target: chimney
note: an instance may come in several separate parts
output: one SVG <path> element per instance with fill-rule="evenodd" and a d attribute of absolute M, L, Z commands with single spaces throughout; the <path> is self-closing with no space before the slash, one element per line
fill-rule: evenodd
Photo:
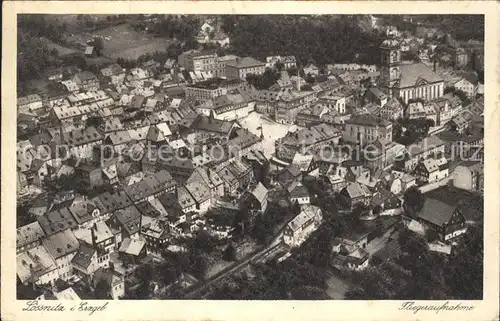
<path fill-rule="evenodd" d="M 436 64 L 437 64 L 436 60 L 434 60 L 433 67 L 433 71 L 436 72 Z"/>

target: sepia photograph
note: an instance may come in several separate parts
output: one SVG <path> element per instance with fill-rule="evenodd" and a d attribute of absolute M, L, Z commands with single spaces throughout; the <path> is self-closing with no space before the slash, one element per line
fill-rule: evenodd
<path fill-rule="evenodd" d="M 459 14 L 265 15 L 105 14 L 17 14 L 17 118 L 16 299 L 22 300 L 483 300 L 484 149 L 484 39 L 484 16 Z"/>

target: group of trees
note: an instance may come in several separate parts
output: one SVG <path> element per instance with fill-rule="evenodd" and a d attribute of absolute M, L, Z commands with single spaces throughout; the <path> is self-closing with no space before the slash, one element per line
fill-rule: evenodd
<path fill-rule="evenodd" d="M 416 142 L 421 140 L 426 137 L 428 133 L 430 128 L 435 125 L 434 121 L 430 119 L 424 118 L 419 118 L 415 119 L 399 119 L 393 126 L 393 137 L 394 141 L 404 145 L 410 145 Z"/>
<path fill-rule="evenodd" d="M 252 229 L 250 230 L 250 234 L 258 243 L 262 244 L 266 244 L 276 233 L 276 227 L 280 224 L 293 217 L 300 213 L 300 208 L 297 204 L 293 204 L 289 207 L 285 208 L 280 207 L 277 203 L 270 203 L 267 209 L 265 214 L 256 216 Z"/>
<path fill-rule="evenodd" d="M 407 230 L 401 233 L 399 241 L 401 249 L 401 254 L 393 260 L 374 267 L 370 267 L 363 271 L 352 273 L 352 283 L 356 285 L 346 293 L 346 299 L 359 299 L 363 300 L 372 299 L 394 299 L 403 300 L 418 299 L 422 300 L 427 299 L 435 300 L 444 299 L 482 299 L 483 278 L 483 239 L 482 226 L 471 226 L 464 239 L 458 253 L 454 253 L 450 256 L 440 253 L 430 251 L 424 237 Z"/>
<path fill-rule="evenodd" d="M 245 274 L 233 276 L 222 285 L 211 289 L 209 299 L 222 300 L 282 300 L 286 299 L 305 300 L 317 300 L 329 298 L 325 291 L 327 286 L 325 280 L 324 274 L 312 265 L 306 262 L 300 262 L 291 258 L 279 263 L 258 264 L 252 267 L 256 276 L 250 278 Z"/>
<path fill-rule="evenodd" d="M 234 54 L 250 56 L 262 59 L 269 55 L 294 54 L 302 66 L 310 62 L 322 65 L 333 62 L 350 62 L 355 61 L 361 63 L 374 64 L 380 61 L 379 47 L 384 38 L 384 34 L 373 31 L 367 31 L 360 27 L 357 20 L 343 16 L 301 16 L 297 15 L 269 16 L 256 15 L 252 16 L 239 16 L 229 15 L 222 18 L 223 30 L 228 33 L 231 39 L 231 47 Z"/>
<path fill-rule="evenodd" d="M 199 31 L 200 23 L 199 19 L 195 16 L 187 16 L 179 17 L 176 15 L 171 16 L 165 16 L 157 17 L 151 22 L 138 22 L 131 25 L 137 31 L 146 31 L 159 37 L 170 38 L 175 38 L 181 41 L 190 42 L 195 42 L 195 37 Z"/>
<path fill-rule="evenodd" d="M 247 75 L 246 79 L 249 84 L 253 85 L 256 89 L 261 90 L 266 90 L 276 83 L 279 78 L 280 80 L 280 73 L 275 70 L 267 68 L 263 75 L 249 74 Z"/>

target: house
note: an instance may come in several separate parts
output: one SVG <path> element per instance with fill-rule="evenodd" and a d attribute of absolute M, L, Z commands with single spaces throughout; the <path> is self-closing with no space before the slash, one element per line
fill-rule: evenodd
<path fill-rule="evenodd" d="M 445 151 L 445 142 L 435 135 L 426 137 L 422 140 L 411 145 L 406 148 L 406 154 L 405 158 L 400 165 L 407 173 L 411 173 L 420 162 L 424 160 L 430 156 L 444 155 Z"/>
<path fill-rule="evenodd" d="M 247 75 L 251 74 L 256 75 L 260 75 L 264 73 L 266 64 L 255 59 L 250 57 L 243 58 L 237 58 L 233 61 L 228 62 L 226 65 L 226 75 L 227 79 L 246 79 Z"/>
<path fill-rule="evenodd" d="M 101 268 L 94 273 L 93 278 L 93 283 L 95 287 L 99 281 L 103 280 L 109 286 L 110 290 L 108 294 L 113 300 L 117 300 L 121 298 L 125 295 L 125 281 L 123 275 L 117 272 L 112 269 L 105 269 Z"/>
<path fill-rule="evenodd" d="M 71 262 L 78 250 L 80 245 L 74 234 L 71 230 L 66 230 L 49 236 L 42 241 L 43 244 L 56 264 L 59 278 L 65 281 L 69 280 L 73 275 L 73 270 Z"/>
<path fill-rule="evenodd" d="M 115 229 L 119 231 L 120 235 L 116 236 L 115 240 L 118 247 L 124 239 L 127 238 L 134 239 L 139 238 L 141 219 L 141 214 L 134 205 L 132 205 L 125 208 L 116 211 L 110 220 L 109 225 L 112 230 Z"/>
<path fill-rule="evenodd" d="M 296 203 L 300 205 L 310 204 L 310 195 L 308 190 L 303 184 L 299 183 L 293 186 L 293 187 L 289 192 L 290 200 L 292 203 Z"/>
<path fill-rule="evenodd" d="M 435 199 L 427 198 L 422 209 L 418 214 L 417 220 L 423 223 L 427 228 L 431 229 L 437 233 L 442 241 L 448 241 L 465 233 L 467 229 L 465 222 L 465 218 L 461 211 L 457 208 Z"/>
<path fill-rule="evenodd" d="M 360 239 L 352 240 L 352 237 L 335 238 L 332 243 L 332 250 L 333 254 L 332 265 L 336 268 L 340 270 L 361 270 L 367 267 L 369 262 L 369 253 L 365 249 L 367 241 L 367 235 L 363 234 Z"/>
<path fill-rule="evenodd" d="M 358 144 L 363 147 L 376 141 L 377 140 L 386 145 L 392 142 L 392 123 L 386 120 L 375 117 L 371 115 L 358 115 L 345 121 L 345 127 L 343 133 L 343 138 L 345 142 L 353 144 Z"/>
<path fill-rule="evenodd" d="M 88 71 L 85 71 L 75 74 L 71 80 L 80 88 L 86 91 L 95 91 L 99 90 L 100 86 L 99 80 L 98 79 L 92 72 Z"/>
<path fill-rule="evenodd" d="M 78 250 L 71 262 L 72 266 L 77 273 L 83 276 L 92 276 L 97 269 L 99 269 L 99 265 L 97 261 L 97 250 L 91 245 L 85 242 L 81 242 Z"/>
<path fill-rule="evenodd" d="M 251 166 L 247 163 L 241 159 L 235 159 L 231 161 L 217 172 L 218 176 L 224 181 L 225 194 L 234 194 L 246 187 L 251 181 L 253 177 L 253 171 Z"/>
<path fill-rule="evenodd" d="M 56 280 L 59 278 L 59 272 L 55 261 L 46 247 L 42 245 L 39 245 L 16 255 L 16 264 L 17 276 L 22 284 L 28 284 L 28 283 L 40 285 L 49 284 L 54 285 Z"/>
<path fill-rule="evenodd" d="M 304 155 L 300 153 L 296 153 L 292 161 L 292 165 L 296 165 L 300 170 L 302 173 L 306 174 L 310 172 L 316 168 L 316 165 L 314 161 L 314 155 Z"/>
<path fill-rule="evenodd" d="M 484 165 L 482 162 L 472 161 L 465 161 L 458 165 L 453 171 L 453 185 L 457 188 L 463 189 L 469 191 L 477 191 L 484 192 Z"/>
<path fill-rule="evenodd" d="M 78 225 L 70 212 L 66 207 L 61 208 L 53 210 L 37 218 L 40 225 L 45 234 L 49 236 L 71 229 L 73 230 L 79 227 Z"/>
<path fill-rule="evenodd" d="M 185 188 L 189 193 L 195 202 L 195 207 L 194 211 L 201 215 L 207 212 L 212 204 L 211 191 L 205 183 L 201 181 L 192 180 L 192 181 L 186 184 Z"/>
<path fill-rule="evenodd" d="M 303 68 L 304 75 L 318 76 L 319 74 L 319 68 L 313 64 L 311 63 L 309 64 Z"/>
<path fill-rule="evenodd" d="M 372 207 L 373 205 L 373 214 L 388 215 L 394 215 L 402 213 L 402 203 L 401 199 L 391 192 L 386 189 L 381 189 L 374 193 L 371 202 Z M 379 213 L 375 213 L 375 207 L 378 207 Z"/>
<path fill-rule="evenodd" d="M 373 102 L 379 106 L 381 107 L 385 105 L 386 104 L 388 100 L 388 96 L 378 88 L 376 87 L 371 87 L 366 91 L 364 99 L 365 99 L 365 102 Z"/>
<path fill-rule="evenodd" d="M 183 186 L 182 186 L 177 189 L 177 201 L 180 208 L 184 213 L 195 212 L 197 204 L 195 200 L 188 190 Z"/>
<path fill-rule="evenodd" d="M 86 188 L 91 189 L 104 185 L 103 173 L 102 169 L 96 164 L 83 164 L 75 168 L 75 181 L 79 184 Z"/>
<path fill-rule="evenodd" d="M 260 182 L 258 182 L 249 187 L 245 194 L 244 193 L 243 199 L 240 203 L 245 203 L 246 207 L 255 212 L 265 213 L 268 203 L 268 195 L 269 193 L 267 188 Z"/>
<path fill-rule="evenodd" d="M 209 188 L 211 195 L 212 199 L 217 199 L 224 196 L 224 182 L 214 170 L 207 167 L 197 167 L 185 183 L 190 183 L 194 181 L 202 182 Z"/>
<path fill-rule="evenodd" d="M 76 230 L 74 233 L 77 238 L 93 247 L 97 251 L 96 260 L 97 264 L 101 267 L 109 267 L 110 258 L 109 254 L 115 251 L 115 236 L 111 230 L 108 226 L 104 221 L 99 221 L 88 228 Z"/>
<path fill-rule="evenodd" d="M 146 248 L 148 253 L 162 254 L 160 253 L 168 246 L 171 236 L 170 229 L 168 223 L 168 219 L 165 217 L 152 217 L 144 215 L 142 219 L 141 234 L 146 242 Z"/>
<path fill-rule="evenodd" d="M 291 183 L 295 181 L 301 181 L 303 176 L 303 174 L 299 167 L 295 164 L 291 164 L 277 173 L 277 181 L 283 186 L 287 186 Z"/>
<path fill-rule="evenodd" d="M 16 239 L 16 253 L 18 254 L 25 251 L 38 246 L 41 245 L 41 240 L 46 236 L 38 221 L 34 222 L 17 228 Z"/>
<path fill-rule="evenodd" d="M 87 46 L 84 53 L 87 58 L 93 58 L 97 56 L 97 52 L 94 46 Z"/>
<path fill-rule="evenodd" d="M 432 120 L 437 125 L 437 111 L 433 104 L 424 103 L 420 101 L 416 101 L 414 102 L 409 102 L 405 111 L 405 117 L 409 119 L 415 119 L 424 118 Z"/>
<path fill-rule="evenodd" d="M 43 104 L 41 96 L 37 94 L 33 94 L 23 97 L 19 97 L 17 100 L 17 107 L 19 112 L 23 112 L 34 111 L 43 107 Z"/>
<path fill-rule="evenodd" d="M 312 205 L 306 205 L 302 207 L 302 208 L 300 213 L 285 226 L 283 233 L 283 242 L 291 247 L 295 247 L 300 246 L 311 233 L 318 228 L 322 221 L 322 214 L 320 208 Z"/>
<path fill-rule="evenodd" d="M 289 132 L 283 137 L 276 140 L 275 145 L 277 158 L 283 161 L 290 162 L 294 159 L 296 153 L 309 154 L 316 152 L 329 145 L 338 144 L 342 133 L 335 127 L 325 124 L 321 124 L 311 127 L 298 130 L 294 132 Z"/>
<path fill-rule="evenodd" d="M 368 189 L 368 188 L 361 184 L 357 183 L 348 183 L 346 187 L 343 188 L 339 194 L 339 198 L 340 198 L 344 206 L 351 210 L 355 208 L 357 204 L 361 204 L 367 206 L 369 206 L 371 200 L 372 194 Z"/>
<path fill-rule="evenodd" d="M 138 264 L 140 260 L 145 258 L 147 254 L 146 249 L 146 241 L 143 239 L 132 238 L 126 237 L 121 244 L 119 250 L 118 250 L 120 258 L 125 261 L 129 263 Z"/>
<path fill-rule="evenodd" d="M 477 75 L 469 73 L 454 84 L 453 87 L 456 90 L 460 90 L 464 92 L 470 100 L 471 99 L 477 96 L 478 83 L 479 84 Z"/>
<path fill-rule="evenodd" d="M 90 200 L 85 200 L 81 201 L 74 201 L 68 209 L 77 223 L 80 228 L 87 228 L 100 219 L 100 211 L 98 207 Z"/>
<path fill-rule="evenodd" d="M 435 159 L 431 158 L 426 159 L 417 165 L 414 172 L 418 179 L 423 183 L 431 183 L 442 180 L 449 176 L 449 167 L 448 162 L 445 157 Z"/>

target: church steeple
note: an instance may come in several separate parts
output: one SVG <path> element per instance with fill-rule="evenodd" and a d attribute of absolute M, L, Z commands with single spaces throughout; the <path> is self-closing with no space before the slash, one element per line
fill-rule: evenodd
<path fill-rule="evenodd" d="M 400 77 L 400 66 L 401 58 L 400 45 L 398 41 L 394 39 L 389 39 L 384 41 L 380 47 L 381 51 L 381 61 L 382 65 L 380 77 L 380 84 L 382 88 L 390 98 L 392 98 L 393 88 L 399 79 Z"/>

